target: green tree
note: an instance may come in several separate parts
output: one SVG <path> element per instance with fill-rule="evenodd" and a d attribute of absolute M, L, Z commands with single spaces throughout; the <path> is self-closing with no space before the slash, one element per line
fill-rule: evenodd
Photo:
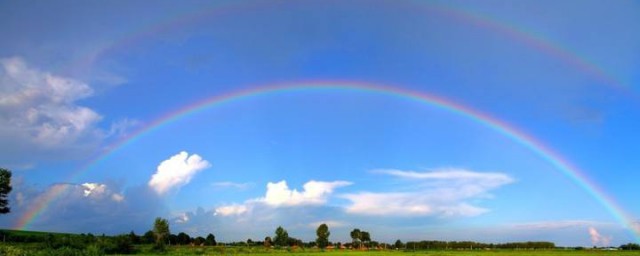
<path fill-rule="evenodd" d="M 216 239 L 215 241 L 215 237 L 212 233 L 208 234 L 205 240 L 206 240 L 206 245 L 212 246 L 216 246 L 217 244 Z"/>
<path fill-rule="evenodd" d="M 276 246 L 286 246 L 288 242 L 288 237 L 289 239 L 288 233 L 285 229 L 280 226 L 276 229 L 275 234 L 274 242 Z"/>
<path fill-rule="evenodd" d="M 154 223 L 153 232 L 155 237 L 156 249 L 163 250 L 164 250 L 165 246 L 165 242 L 168 237 L 169 237 L 170 233 L 168 221 L 159 217 L 157 218 L 156 218 Z"/>
<path fill-rule="evenodd" d="M 640 250 L 640 245 L 635 243 L 627 243 L 629 244 L 622 245 L 619 247 L 623 250 Z"/>
<path fill-rule="evenodd" d="M 180 232 L 177 236 L 177 240 L 179 244 L 184 245 L 190 244 L 191 242 L 191 237 L 187 234 L 183 232 Z"/>
<path fill-rule="evenodd" d="M 9 202 L 8 199 L 8 195 L 11 191 L 12 190 L 11 183 L 11 178 L 12 174 L 11 171 L 3 168 L 0 168 L 0 214 L 5 214 L 10 212 Z"/>
<path fill-rule="evenodd" d="M 129 234 L 130 239 L 133 244 L 137 244 L 140 243 L 140 237 L 135 234 L 134 231 L 131 231 Z"/>
<path fill-rule="evenodd" d="M 355 229 L 350 232 L 350 236 L 352 239 L 352 243 L 354 247 L 358 246 L 360 244 L 361 238 L 361 233 L 360 229 Z"/>
<path fill-rule="evenodd" d="M 326 248 L 328 246 L 329 242 L 329 238 L 330 234 L 328 226 L 324 223 L 323 223 L 317 228 L 316 232 L 317 236 L 316 241 L 318 247 L 322 249 Z"/>
<path fill-rule="evenodd" d="M 398 249 L 402 249 L 404 246 L 405 245 L 401 242 L 402 241 L 398 239 L 395 243 L 395 248 Z"/>
<path fill-rule="evenodd" d="M 154 243 L 155 239 L 154 231 L 150 230 L 143 235 L 141 239 L 142 241 L 142 243 L 149 244 L 150 244 Z"/>
<path fill-rule="evenodd" d="M 206 239 L 200 236 L 199 236 L 195 238 L 194 237 L 193 241 L 195 245 L 202 245 L 206 244 Z"/>
<path fill-rule="evenodd" d="M 264 242 L 264 246 L 268 248 L 271 247 L 272 243 L 272 241 L 271 237 L 267 236 L 266 238 L 265 236 Z"/>
<path fill-rule="evenodd" d="M 368 247 L 369 247 L 370 241 L 371 243 L 371 238 L 369 232 L 363 231 L 361 231 L 360 239 L 362 243 Z"/>

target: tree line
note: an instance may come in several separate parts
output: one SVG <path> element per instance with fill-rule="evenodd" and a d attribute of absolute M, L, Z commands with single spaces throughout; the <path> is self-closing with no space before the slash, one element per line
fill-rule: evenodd
<path fill-rule="evenodd" d="M 531 250 L 542 249 L 555 249 L 556 245 L 551 242 L 542 241 L 534 242 L 531 241 L 525 242 L 497 243 L 484 243 L 469 241 L 412 241 L 405 244 L 398 239 L 394 245 L 395 248 L 411 250 L 463 250 L 486 249 L 527 249 Z"/>

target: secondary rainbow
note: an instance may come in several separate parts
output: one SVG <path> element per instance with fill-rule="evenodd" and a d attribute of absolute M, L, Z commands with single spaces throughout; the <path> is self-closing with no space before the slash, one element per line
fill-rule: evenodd
<path fill-rule="evenodd" d="M 553 41 L 543 35 L 535 33 L 525 27 L 512 23 L 502 21 L 484 13 L 460 7 L 453 4 L 441 4 L 433 2 L 417 1 L 403 2 L 404 8 L 429 15 L 437 15 L 449 20 L 459 22 L 480 28 L 522 44 L 563 63 L 587 75 L 601 84 L 635 100 L 640 100 L 640 96 L 628 85 L 586 57 L 569 47 Z M 109 44 L 95 49 L 82 57 L 74 60 L 64 69 L 86 71 L 92 67 L 94 63 L 105 56 L 130 49 L 136 45 L 152 39 L 157 36 L 173 31 L 177 31 L 189 26 L 210 21 L 211 18 L 222 19 L 247 11 L 274 8 L 273 3 L 266 1 L 245 1 L 241 2 L 230 2 L 191 12 L 169 16 L 156 22 L 132 29 L 123 33 Z M 384 8 L 398 7 L 398 2 L 391 2 L 391 5 L 379 7 Z M 286 5 L 274 7 L 279 8 L 286 7 Z M 376 4 L 387 4 L 384 2 Z"/>
<path fill-rule="evenodd" d="M 187 116 L 194 115 L 206 109 L 212 108 L 233 102 L 280 93 L 302 91 L 317 91 L 328 90 L 340 92 L 347 91 L 380 94 L 418 102 L 461 116 L 495 131 L 528 149 L 552 165 L 578 185 L 599 203 L 624 227 L 628 229 L 630 233 L 636 240 L 640 241 L 640 236 L 632 228 L 633 222 L 621 207 L 601 189 L 592 182 L 574 165 L 539 140 L 506 122 L 479 111 L 436 95 L 418 91 L 357 81 L 310 81 L 306 82 L 295 82 L 253 87 L 210 97 L 189 105 L 160 117 L 114 144 L 105 152 L 72 174 L 68 181 L 77 181 L 81 175 L 91 170 L 98 164 L 106 159 L 114 152 L 123 147 L 168 124 L 178 121 Z M 53 191 L 36 202 L 33 207 L 22 216 L 15 227 L 19 229 L 27 229 L 32 222 L 47 209 L 50 203 L 56 200 L 61 193 L 60 191 Z"/>

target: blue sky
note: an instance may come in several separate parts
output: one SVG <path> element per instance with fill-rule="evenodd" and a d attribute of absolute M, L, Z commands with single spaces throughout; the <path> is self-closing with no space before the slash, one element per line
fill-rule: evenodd
<path fill-rule="evenodd" d="M 83 2 L 72 1 L 0 2 L 0 120 L 0 165 L 13 171 L 12 213 L 0 217 L 0 228 L 15 228 L 43 201 L 49 205 L 24 228 L 47 231 L 107 233 L 146 232 L 157 215 L 171 220 L 171 231 L 202 235 L 213 233 L 222 241 L 261 239 L 282 225 L 294 236 L 310 241 L 318 224 L 328 222 L 334 241 L 348 241 L 348 232 L 354 228 L 369 230 L 375 240 L 470 240 L 493 242 L 548 240 L 561 245 L 606 246 L 636 241 L 632 229 L 640 229 L 640 207 L 637 203 L 640 131 L 640 18 L 638 2 L 473 1 L 328 1 L 318 2 L 202 1 L 159 2 L 151 6 L 145 1 Z M 558 159 L 572 163 L 593 185 L 586 188 L 529 148 L 498 131 L 467 117 L 426 103 L 387 94 L 356 90 L 292 90 L 261 94 L 203 108 L 159 126 L 123 144 L 118 144 L 169 114 L 211 97 L 277 84 L 302 85 L 319 81 L 336 86 L 365 83 L 434 95 L 501 120 L 547 146 Z M 614 203 L 627 218 L 624 224 L 607 208 Z M 589 191 L 597 191 L 609 201 L 599 202 Z"/>

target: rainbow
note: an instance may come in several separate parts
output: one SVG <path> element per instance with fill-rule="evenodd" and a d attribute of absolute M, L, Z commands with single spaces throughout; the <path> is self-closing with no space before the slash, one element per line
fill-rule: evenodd
<path fill-rule="evenodd" d="M 480 12 L 475 12 L 450 5 L 432 4 L 425 8 L 434 10 L 437 13 L 447 17 L 489 30 L 496 34 L 501 35 L 514 41 L 519 42 L 566 64 L 588 75 L 592 78 L 600 82 L 604 85 L 621 92 L 630 92 L 626 94 L 636 96 L 631 89 L 620 80 L 586 58 L 573 51 L 568 48 L 547 39 L 544 36 L 536 34 L 523 27 L 519 27 L 496 19 Z"/>
<path fill-rule="evenodd" d="M 340 92 L 345 91 L 350 91 L 384 95 L 417 102 L 431 106 L 465 118 L 490 129 L 521 145 L 549 163 L 559 171 L 578 185 L 601 205 L 622 225 L 628 229 L 633 237 L 640 242 L 640 235 L 635 233 L 632 227 L 633 221 L 616 202 L 586 176 L 584 172 L 540 141 L 523 131 L 501 120 L 487 114 L 436 95 L 402 88 L 355 81 L 311 81 L 307 82 L 295 82 L 253 87 L 214 96 L 202 100 L 166 114 L 149 123 L 113 145 L 104 153 L 73 173 L 69 180 L 75 180 L 109 157 L 113 153 L 119 149 L 133 143 L 145 135 L 188 116 L 194 115 L 204 110 L 239 101 L 286 92 L 309 91 L 313 92 L 327 90 Z M 32 222 L 47 209 L 50 203 L 54 201 L 61 193 L 55 192 L 39 201 L 20 218 L 16 226 L 17 229 L 27 229 Z"/>
<path fill-rule="evenodd" d="M 567 47 L 553 41 L 538 33 L 534 33 L 527 28 L 499 20 L 489 15 L 451 4 L 441 4 L 433 2 L 419 1 L 403 2 L 406 8 L 429 15 L 437 15 L 447 19 L 483 29 L 524 45 L 563 63 L 589 76 L 599 83 L 635 100 L 640 100 L 640 96 L 628 85 L 592 61 Z M 273 3 L 266 1 L 247 1 L 243 2 L 230 2 L 192 12 L 171 16 L 156 22 L 135 28 L 120 35 L 109 44 L 99 47 L 75 60 L 63 70 L 87 71 L 102 57 L 120 51 L 124 51 L 155 36 L 172 31 L 177 31 L 190 25 L 197 24 L 211 18 L 223 18 L 245 11 L 273 7 Z M 393 7 L 397 7 L 399 2 L 391 2 Z"/>

